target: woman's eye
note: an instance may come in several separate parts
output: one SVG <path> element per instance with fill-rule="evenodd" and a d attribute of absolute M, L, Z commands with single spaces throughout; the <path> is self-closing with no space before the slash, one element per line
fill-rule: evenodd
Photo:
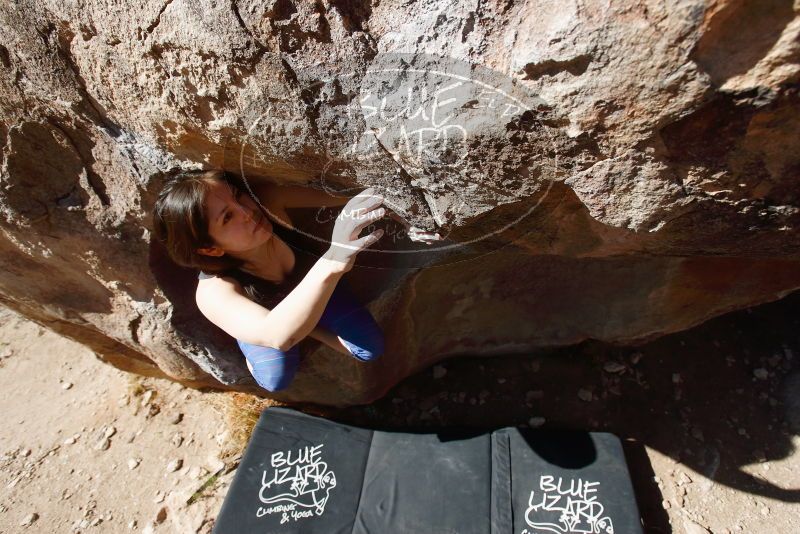
<path fill-rule="evenodd" d="M 223 218 L 223 224 L 227 223 L 229 220 L 231 216 L 230 212 L 228 212 Z"/>

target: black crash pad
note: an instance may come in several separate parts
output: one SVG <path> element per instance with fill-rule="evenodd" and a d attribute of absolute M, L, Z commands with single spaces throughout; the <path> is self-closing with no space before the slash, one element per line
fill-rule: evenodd
<path fill-rule="evenodd" d="M 444 430 L 435 433 L 391 432 L 375 431 L 336 423 L 284 408 L 269 408 L 261 414 L 214 526 L 213 534 L 613 534 L 642 534 L 640 519 L 619 439 L 608 433 L 568 432 L 505 428 L 491 432 Z"/>

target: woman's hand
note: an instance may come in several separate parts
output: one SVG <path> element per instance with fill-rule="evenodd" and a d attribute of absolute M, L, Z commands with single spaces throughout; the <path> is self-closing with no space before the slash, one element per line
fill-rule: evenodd
<path fill-rule="evenodd" d="M 349 200 L 338 215 L 332 232 L 331 245 L 325 256 L 334 261 L 338 272 L 346 272 L 351 269 L 359 252 L 375 243 L 384 233 L 381 228 L 361 238 L 357 238 L 363 228 L 383 217 L 386 210 L 380 207 L 384 199 L 379 195 L 374 195 L 374 188 L 368 188 Z"/>

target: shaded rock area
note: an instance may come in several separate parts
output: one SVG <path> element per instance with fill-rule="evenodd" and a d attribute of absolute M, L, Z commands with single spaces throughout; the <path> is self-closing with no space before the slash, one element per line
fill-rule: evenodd
<path fill-rule="evenodd" d="M 173 266 L 150 236 L 152 204 L 165 179 L 181 169 L 223 168 L 255 180 L 305 184 L 350 194 L 372 184 L 386 196 L 387 204 L 410 223 L 447 237 L 441 244 L 424 246 L 401 237 L 396 224 L 372 252 L 363 253 L 348 279 L 385 329 L 388 352 L 368 366 L 308 342 L 302 369 L 290 389 L 274 396 L 287 400 L 343 405 L 370 402 L 411 373 L 455 354 L 488 355 L 575 343 L 589 338 L 622 343 L 647 340 L 688 327 L 728 311 L 780 298 L 799 287 L 800 161 L 800 5 L 790 0 L 679 0 L 675 2 L 345 2 L 153 0 L 120 5 L 21 0 L 0 7 L 0 264 L 0 302 L 37 322 L 88 346 L 111 365 L 144 375 L 169 377 L 187 385 L 259 392 L 233 340 L 203 318 L 194 305 L 195 273 Z M 331 214 L 297 209 L 298 226 L 321 238 L 330 237 Z"/>

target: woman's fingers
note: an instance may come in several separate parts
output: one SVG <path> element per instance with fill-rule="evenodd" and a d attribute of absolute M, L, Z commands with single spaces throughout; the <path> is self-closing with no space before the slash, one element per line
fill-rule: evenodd
<path fill-rule="evenodd" d="M 382 196 L 374 194 L 374 188 L 370 187 L 350 199 L 338 216 L 332 237 L 332 242 L 338 241 L 348 249 L 356 252 L 374 243 L 383 232 L 374 232 L 362 238 L 358 237 L 362 230 L 367 226 L 379 220 L 386 215 L 387 210 L 381 206 L 384 200 Z"/>
<path fill-rule="evenodd" d="M 360 203 L 366 200 L 375 196 L 374 192 L 374 188 L 369 188 L 360 192 L 354 196 L 351 200 L 351 202 Z"/>
<path fill-rule="evenodd" d="M 386 211 L 384 208 L 378 208 L 367 212 L 354 219 L 356 223 L 354 227 L 354 232 L 357 236 L 361 229 L 370 224 L 380 219 L 385 215 Z"/>
<path fill-rule="evenodd" d="M 340 238 L 344 238 L 344 236 L 348 236 L 350 241 L 355 240 L 364 227 L 380 219 L 386 215 L 386 209 L 378 206 L 370 208 L 356 208 L 351 211 L 348 207 L 340 213 L 335 229 L 341 224 L 341 229 Z M 334 238 L 336 233 L 334 231 Z"/>
<path fill-rule="evenodd" d="M 365 208 L 369 209 L 383 203 L 384 199 L 381 195 L 374 194 L 374 186 L 359 193 L 348 202 L 348 206 L 350 209 L 359 208 Z"/>
<path fill-rule="evenodd" d="M 380 239 L 384 232 L 382 229 L 379 229 L 367 235 L 352 242 L 351 244 L 359 250 L 359 251 L 370 246 L 376 242 Z"/>

